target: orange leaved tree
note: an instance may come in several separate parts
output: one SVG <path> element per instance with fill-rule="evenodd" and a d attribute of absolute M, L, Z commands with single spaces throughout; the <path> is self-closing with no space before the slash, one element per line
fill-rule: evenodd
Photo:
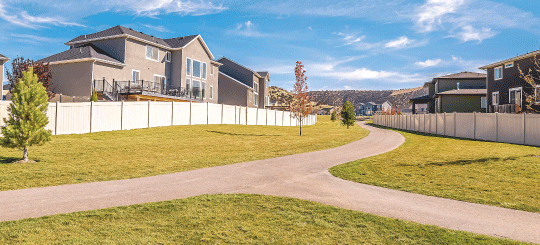
<path fill-rule="evenodd" d="M 313 111 L 312 105 L 310 102 L 310 96 L 307 95 L 308 89 L 305 73 L 304 66 L 300 61 L 297 60 L 295 69 L 296 83 L 294 84 L 293 97 L 292 103 L 290 108 L 294 118 L 298 119 L 300 126 L 300 137 L 302 134 L 302 126 L 304 119 Z"/>

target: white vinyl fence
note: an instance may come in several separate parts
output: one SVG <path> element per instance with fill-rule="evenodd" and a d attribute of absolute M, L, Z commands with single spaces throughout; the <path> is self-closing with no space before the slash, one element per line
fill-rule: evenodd
<path fill-rule="evenodd" d="M 404 115 L 376 115 L 372 118 L 374 124 L 393 128 L 456 137 L 507 143 L 540 146 L 540 115 L 532 114 L 480 113 L 445 113 L 443 114 L 426 114 Z"/>
<path fill-rule="evenodd" d="M 55 135 L 68 134 L 78 134 L 104 131 L 123 130 L 178 125 L 225 124 L 282 126 L 299 126 L 299 121 L 292 116 L 290 112 L 207 103 L 175 102 L 159 102 L 148 101 L 144 102 L 87 102 L 65 103 L 49 103 L 47 114 L 50 122 L 46 127 Z M 0 102 L 0 118 L 8 118 L 7 108 L 11 102 Z M 317 119 L 315 115 L 311 115 L 303 119 L 303 125 L 314 125 Z M 0 126 L 6 124 L 1 119 Z"/>

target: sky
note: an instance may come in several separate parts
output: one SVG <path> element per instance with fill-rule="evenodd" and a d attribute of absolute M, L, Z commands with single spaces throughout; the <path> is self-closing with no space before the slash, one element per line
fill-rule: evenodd
<path fill-rule="evenodd" d="M 10 58 L 21 57 L 37 60 L 67 50 L 66 42 L 80 35 L 94 33 L 118 25 L 124 26 L 162 38 L 169 38 L 197 34 L 201 35 L 216 59 L 225 56 L 256 71 L 270 71 L 271 84 L 291 91 L 295 81 L 294 68 L 296 61 L 301 61 L 305 66 L 309 90 L 390 90 L 419 87 L 434 77 L 463 71 L 482 72 L 478 67 L 540 49 L 540 9 L 535 1 L 443 0 L 357 0 L 353 1 L 285 0 L 263 1 L 225 0 L 110 0 L 106 1 L 48 0 L 0 0 L 0 53 Z"/>

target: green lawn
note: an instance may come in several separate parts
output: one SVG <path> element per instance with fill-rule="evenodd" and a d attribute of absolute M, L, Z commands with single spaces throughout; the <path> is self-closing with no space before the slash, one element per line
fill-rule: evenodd
<path fill-rule="evenodd" d="M 396 150 L 380 155 L 347 163 L 331 168 L 329 172 L 338 177 L 353 181 L 416 193 L 496 206 L 540 213 L 540 148 L 536 147 L 450 138 L 396 130 L 406 138 L 406 142 Z"/>
<path fill-rule="evenodd" d="M 303 136 L 299 136 L 299 127 L 222 125 L 177 126 L 75 135 L 52 136 L 52 141 L 43 146 L 30 148 L 30 158 L 39 161 L 33 164 L 8 164 L 22 157 L 22 151 L 0 147 L 0 191 L 26 188 L 132 178 L 162 174 L 263 159 L 336 147 L 365 137 L 370 132 L 357 126 L 348 129 L 337 122 L 331 122 L 328 116 L 319 116 L 317 125 L 303 127 Z"/>
<path fill-rule="evenodd" d="M 297 199 L 267 196 L 241 195 L 207 195 L 177 200 L 58 215 L 0 223 L 0 244 L 28 243 L 33 244 L 174 244 L 182 243 L 191 244 L 209 243 L 214 244 L 244 244 L 249 243 L 270 244 L 521 244 L 517 242 L 457 231 L 377 216 Z"/>

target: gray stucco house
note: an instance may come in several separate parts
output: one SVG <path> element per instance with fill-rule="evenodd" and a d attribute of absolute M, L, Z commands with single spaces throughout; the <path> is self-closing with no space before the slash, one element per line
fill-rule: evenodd
<path fill-rule="evenodd" d="M 269 88 L 270 77 L 268 72 L 264 71 L 260 72 L 256 72 L 226 57 L 223 57 L 217 60 L 218 63 L 222 64 L 219 68 L 219 98 L 218 103 L 223 104 L 243 106 L 254 107 L 263 109 L 270 105 Z"/>
<path fill-rule="evenodd" d="M 63 52 L 39 60 L 49 64 L 53 74 L 52 85 L 57 93 L 72 96 L 90 96 L 93 89 L 103 93 L 103 98 L 113 100 L 123 99 L 128 100 L 165 100 L 210 102 L 217 103 L 218 99 L 218 69 L 221 64 L 215 61 L 210 50 L 200 35 L 193 35 L 167 39 L 163 39 L 121 26 L 116 26 L 96 33 L 81 35 L 65 43 L 70 48 Z"/>

